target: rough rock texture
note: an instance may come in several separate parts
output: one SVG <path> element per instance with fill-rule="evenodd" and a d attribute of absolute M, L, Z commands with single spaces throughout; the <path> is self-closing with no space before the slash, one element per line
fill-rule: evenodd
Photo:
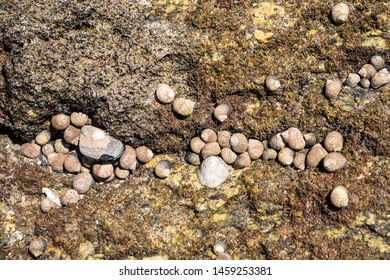
<path fill-rule="evenodd" d="M 0 259 L 29 259 L 27 248 L 30 242 L 40 236 L 47 238 L 48 248 L 40 259 L 138 259 L 153 257 L 175 259 L 215 259 L 212 249 L 215 240 L 226 240 L 233 259 L 389 259 L 389 171 L 390 132 L 388 123 L 390 84 L 377 89 L 344 88 L 337 98 L 328 101 L 322 93 L 326 79 L 344 79 L 350 73 L 355 73 L 375 54 L 381 54 L 389 66 L 390 4 L 386 1 L 353 1 L 348 21 L 339 27 L 329 21 L 329 12 L 333 3 L 326 1 L 204 1 L 190 0 L 128 1 L 114 0 L 104 1 L 4 0 L 0 2 L 0 64 L 4 66 L 0 79 L 0 126 L 15 140 L 32 140 L 36 133 L 46 128 L 51 116 L 60 112 L 83 111 L 91 117 L 94 125 L 108 130 L 110 134 L 133 146 L 147 145 L 157 154 L 167 151 L 176 152 L 169 157 L 158 155 L 146 166 L 138 170 L 122 183 L 97 184 L 76 204 L 47 214 L 40 211 L 39 204 L 43 198 L 42 187 L 49 187 L 59 192 L 71 186 L 72 175 L 49 173 L 48 167 L 38 167 L 35 160 L 28 160 L 15 153 L 16 147 L 6 136 L 0 136 Z M 196 168 L 182 161 L 190 139 L 206 128 L 243 133 L 249 137 L 263 140 L 290 127 L 298 127 L 303 133 L 314 132 L 320 143 L 332 129 L 341 132 L 345 138 L 343 152 L 348 162 L 346 167 L 334 173 L 327 173 L 318 168 L 298 171 L 272 161 L 252 163 L 247 169 L 233 171 L 229 180 L 219 188 L 205 188 L 197 181 Z M 166 83 L 172 86 L 177 94 L 197 102 L 194 114 L 185 120 L 177 119 L 170 108 L 154 101 L 154 89 L 158 83 Z M 349 206 L 339 210 L 329 205 L 329 195 L 334 186 L 344 185 L 350 193 Z M 163 158 L 174 162 L 171 174 L 166 180 L 153 178 L 153 166 Z M 227 102 L 234 110 L 221 125 L 212 118 L 213 107 Z M 274 94 L 264 91 L 264 80 L 269 75 L 276 75 L 283 86 Z"/>

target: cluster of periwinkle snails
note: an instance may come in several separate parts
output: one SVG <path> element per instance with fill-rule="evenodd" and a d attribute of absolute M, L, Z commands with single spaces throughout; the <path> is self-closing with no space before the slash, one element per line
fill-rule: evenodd
<path fill-rule="evenodd" d="M 358 73 L 349 73 L 348 77 L 344 80 L 344 85 L 350 87 L 355 87 L 359 86 L 365 89 L 370 88 L 376 89 L 380 87 L 385 85 L 390 82 L 390 74 L 386 68 L 385 60 L 379 55 L 375 55 L 370 58 L 369 63 L 362 66 Z M 341 80 L 337 79 L 327 80 L 325 87 L 325 93 L 326 97 L 330 98 L 334 98 L 338 96 L 342 89 L 343 84 Z"/>
<path fill-rule="evenodd" d="M 74 112 L 69 116 L 61 113 L 56 115 L 51 118 L 51 130 L 47 129 L 39 133 L 31 143 L 25 143 L 20 146 L 19 153 L 24 156 L 32 159 L 39 158 L 41 164 L 50 166 L 52 171 L 60 173 L 64 172 L 75 174 L 72 184 L 72 188 L 63 190 L 60 196 L 56 195 L 54 192 L 47 188 L 43 188 L 42 191 L 47 197 L 42 201 L 41 206 L 42 211 L 47 212 L 54 208 L 58 208 L 75 203 L 80 199 L 80 195 L 87 193 L 96 182 L 112 182 L 115 178 L 124 179 L 129 176 L 130 172 L 135 170 L 142 165 L 150 161 L 154 156 L 152 151 L 145 146 L 134 148 L 128 145 L 124 145 L 122 142 L 107 134 L 104 130 L 90 125 L 91 121 L 86 114 L 79 112 Z M 63 136 L 57 139 L 52 139 L 53 134 Z"/>
<path fill-rule="evenodd" d="M 178 115 L 182 117 L 186 117 L 190 116 L 193 112 L 195 104 L 196 103 L 188 99 L 181 97 L 176 97 L 176 95 L 174 91 L 169 85 L 163 83 L 159 83 L 157 87 L 156 92 L 156 100 L 163 104 L 171 104 L 172 102 L 172 111 Z"/>
<path fill-rule="evenodd" d="M 201 135 L 191 139 L 190 144 L 191 151 L 186 152 L 185 160 L 192 165 L 200 165 L 202 160 L 210 156 L 220 156 L 224 162 L 236 169 L 240 169 L 249 166 L 252 160 L 256 160 L 260 158 L 265 161 L 270 160 L 277 159 L 280 164 L 284 166 L 292 165 L 299 170 L 303 170 L 307 167 L 316 167 L 322 162 L 324 169 L 329 172 L 333 172 L 344 167 L 346 163 L 345 157 L 339 153 L 343 146 L 343 137 L 339 132 L 335 131 L 330 132 L 326 137 L 324 141 L 324 146 L 317 142 L 315 135 L 312 133 L 302 134 L 298 128 L 292 127 L 285 131 L 271 136 L 269 140 L 262 141 L 255 139 L 248 139 L 243 133 L 236 133 L 232 134 L 226 130 L 217 132 L 211 129 L 206 129 L 202 131 Z"/>

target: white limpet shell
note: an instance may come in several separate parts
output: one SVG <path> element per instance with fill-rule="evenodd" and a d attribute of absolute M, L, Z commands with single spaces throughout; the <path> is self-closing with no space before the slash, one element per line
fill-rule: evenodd
<path fill-rule="evenodd" d="M 62 205 L 60 201 L 59 196 L 56 195 L 53 191 L 48 188 L 44 187 L 43 189 L 42 187 L 42 193 L 44 193 L 47 197 L 48 198 L 54 202 L 57 206 L 62 207 Z"/>

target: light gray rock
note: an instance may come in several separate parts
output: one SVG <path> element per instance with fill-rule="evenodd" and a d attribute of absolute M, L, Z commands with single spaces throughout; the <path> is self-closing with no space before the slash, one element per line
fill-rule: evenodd
<path fill-rule="evenodd" d="M 79 143 L 79 149 L 81 153 L 85 156 L 95 160 L 104 161 L 110 161 L 118 159 L 123 153 L 125 148 L 124 144 L 120 141 L 110 136 L 103 130 L 99 128 L 89 125 L 81 127 L 81 131 Z"/>
<path fill-rule="evenodd" d="M 220 157 L 216 156 L 210 156 L 203 161 L 199 169 L 197 174 L 201 184 L 211 188 L 217 187 L 223 183 L 227 178 L 229 174 L 231 169 Z"/>

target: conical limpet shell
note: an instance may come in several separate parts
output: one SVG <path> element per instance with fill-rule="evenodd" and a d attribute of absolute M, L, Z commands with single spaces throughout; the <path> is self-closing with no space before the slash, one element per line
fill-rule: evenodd
<path fill-rule="evenodd" d="M 124 153 L 122 155 L 119 160 L 119 164 L 122 169 L 135 170 L 136 170 L 137 166 L 137 155 L 136 150 L 132 147 L 127 145 L 126 144 Z"/>
<path fill-rule="evenodd" d="M 248 144 L 248 149 L 247 151 L 251 159 L 252 160 L 256 160 L 260 158 L 263 153 L 264 149 L 264 146 L 261 141 L 254 139 L 249 139 Z"/>
<path fill-rule="evenodd" d="M 123 169 L 118 166 L 117 166 L 114 171 L 115 175 L 117 178 L 122 180 L 127 178 L 129 176 L 130 172 L 128 169 Z"/>
<path fill-rule="evenodd" d="M 329 172 L 333 172 L 338 170 L 344 167 L 346 163 L 346 158 L 341 154 L 337 152 L 332 152 L 330 153 L 324 157 L 323 162 L 323 166 L 325 170 Z"/>
<path fill-rule="evenodd" d="M 221 149 L 217 142 L 212 142 L 210 143 L 206 143 L 204 147 L 203 147 L 201 151 L 201 155 L 203 160 L 210 156 L 216 156 L 220 154 L 221 150 Z"/>
<path fill-rule="evenodd" d="M 230 132 L 225 130 L 226 131 L 219 131 L 217 137 L 218 144 L 219 144 L 221 148 L 229 148 L 231 147 L 230 144 L 231 133 Z"/>
<path fill-rule="evenodd" d="M 174 100 L 172 104 L 172 110 L 179 115 L 183 117 L 186 117 L 192 114 L 194 109 L 195 104 L 196 103 L 192 101 L 184 98 L 179 97 Z"/>
<path fill-rule="evenodd" d="M 93 185 L 95 184 L 95 181 L 90 173 L 84 172 L 76 175 L 73 180 L 72 185 L 73 189 L 75 189 L 79 194 L 83 194 L 88 192 Z"/>
<path fill-rule="evenodd" d="M 175 93 L 174 91 L 169 85 L 161 83 L 162 84 L 158 84 L 156 91 L 156 97 L 158 101 L 164 104 L 168 104 L 173 102 L 175 98 Z"/>
<path fill-rule="evenodd" d="M 70 118 L 71 123 L 75 126 L 77 127 L 81 127 L 89 123 L 89 119 L 87 115 L 81 112 L 72 112 Z"/>
<path fill-rule="evenodd" d="M 343 147 L 343 137 L 340 133 L 336 131 L 331 131 L 326 137 L 324 141 L 324 145 L 326 150 L 329 152 L 336 152 L 341 151 L 341 150 Z"/>
<path fill-rule="evenodd" d="M 235 133 L 231 136 L 230 141 L 230 145 L 232 150 L 237 153 L 243 153 L 247 151 L 248 147 L 248 140 L 244 134 L 240 133 Z"/>
<path fill-rule="evenodd" d="M 213 113 L 215 118 L 219 121 L 222 122 L 226 120 L 231 112 L 232 112 L 232 107 L 228 104 L 224 103 L 219 105 L 215 108 Z"/>
<path fill-rule="evenodd" d="M 63 205 L 68 206 L 76 203 L 80 200 L 80 196 L 76 190 L 72 189 L 66 189 L 60 196 L 60 200 Z M 84 174 L 86 173 L 81 173 Z"/>
<path fill-rule="evenodd" d="M 162 178 L 167 178 L 170 174 L 172 164 L 168 161 L 167 160 L 163 160 L 159 162 L 158 163 L 155 167 L 154 172 L 157 177 Z"/>
<path fill-rule="evenodd" d="M 41 146 L 38 145 L 34 143 L 25 143 L 21 145 L 19 149 L 19 154 L 20 154 L 28 158 L 32 158 L 30 159 L 37 158 L 40 154 L 41 150 Z"/>
<path fill-rule="evenodd" d="M 328 153 L 325 148 L 323 148 L 321 144 L 318 143 L 311 148 L 306 156 L 306 161 L 307 167 L 316 167 L 321 161 Z"/>
<path fill-rule="evenodd" d="M 292 127 L 286 131 L 281 134 L 281 135 L 283 139 L 291 149 L 295 150 L 299 150 L 303 149 L 306 145 L 305 139 L 304 138 L 301 132 L 298 128 Z"/>
<path fill-rule="evenodd" d="M 199 137 L 195 137 L 191 139 L 190 144 L 191 149 L 194 153 L 199 154 L 204 146 L 205 146 L 205 142 Z"/>
<path fill-rule="evenodd" d="M 47 248 L 47 244 L 46 240 L 40 237 L 36 239 L 31 242 L 28 249 L 31 254 L 36 258 L 40 256 L 45 252 Z"/>
<path fill-rule="evenodd" d="M 345 187 L 341 186 L 336 186 L 332 191 L 330 195 L 330 201 L 332 204 L 334 206 L 338 208 L 346 207 L 348 204 L 348 191 Z"/>
<path fill-rule="evenodd" d="M 331 15 L 332 21 L 336 24 L 342 24 L 347 21 L 349 14 L 349 6 L 344 3 L 339 3 L 332 8 Z"/>
<path fill-rule="evenodd" d="M 152 151 L 153 150 L 151 150 L 145 146 L 140 146 L 142 147 L 138 147 L 135 149 L 136 155 L 136 157 L 139 162 L 144 164 L 145 163 L 149 162 L 153 157 L 154 155 Z"/>
<path fill-rule="evenodd" d="M 225 163 L 229 164 L 233 164 L 237 157 L 237 155 L 229 148 L 223 148 L 221 151 L 220 155 L 222 159 L 223 159 Z"/>
<path fill-rule="evenodd" d="M 216 142 L 217 140 L 217 134 L 214 130 L 210 129 L 206 129 L 202 131 L 200 138 L 206 143 Z"/>
<path fill-rule="evenodd" d="M 51 134 L 49 130 L 42 130 L 35 138 L 35 143 L 41 146 L 43 146 L 49 142 L 51 138 Z"/>
<path fill-rule="evenodd" d="M 53 128 L 59 131 L 65 130 L 69 125 L 70 123 L 70 117 L 62 113 L 56 115 L 51 118 L 51 124 Z"/>

